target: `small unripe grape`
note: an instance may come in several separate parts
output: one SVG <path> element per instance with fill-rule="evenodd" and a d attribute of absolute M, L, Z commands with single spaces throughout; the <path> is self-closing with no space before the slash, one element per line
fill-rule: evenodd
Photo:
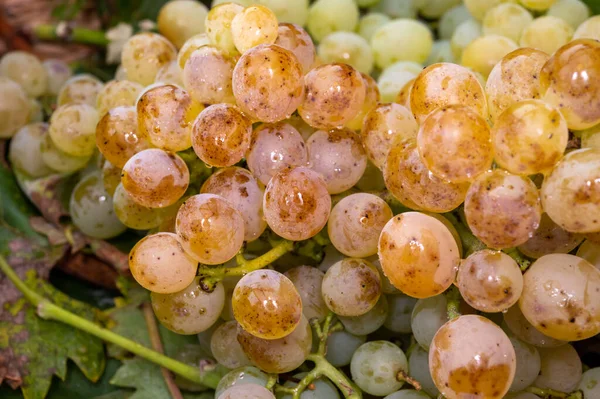
<path fill-rule="evenodd" d="M 121 56 L 121 63 L 126 70 L 128 80 L 140 83 L 143 85 L 148 85 L 154 82 L 157 73 L 160 68 L 177 58 L 177 52 L 174 46 L 164 37 L 158 34 L 149 32 L 143 32 L 133 36 L 124 44 Z"/>
<path fill-rule="evenodd" d="M 232 86 L 232 78 L 235 62 L 230 57 L 213 46 L 205 45 L 191 53 L 185 64 L 182 77 L 184 86 L 194 100 L 204 104 L 235 103 Z"/>
<path fill-rule="evenodd" d="M 32 177 L 42 177 L 52 173 L 52 169 L 44 163 L 42 157 L 41 146 L 47 135 L 48 127 L 48 123 L 33 123 L 22 127 L 13 137 L 10 142 L 8 157 L 11 163 L 12 167 L 21 171 Z"/>
<path fill-rule="evenodd" d="M 305 74 L 312 68 L 315 62 L 316 52 L 314 44 L 309 34 L 300 25 L 289 23 L 280 23 L 278 29 L 278 35 L 275 44 L 280 46 L 290 51 L 295 55 L 302 66 L 303 72 Z"/>
<path fill-rule="evenodd" d="M 219 398 L 219 396 L 228 389 L 235 386 L 241 386 L 258 385 L 262 387 L 266 386 L 269 378 L 267 374 L 252 366 L 244 366 L 231 371 L 221 378 L 215 392 L 215 397 Z M 229 399 L 238 399 L 237 397 Z"/>
<path fill-rule="evenodd" d="M 220 4 L 210 9 L 205 21 L 206 33 L 211 43 L 216 46 L 222 51 L 232 56 L 239 54 L 234 43 L 233 35 L 231 27 L 234 17 L 245 9 L 243 6 L 232 2 L 229 2 L 224 4 Z"/>
<path fill-rule="evenodd" d="M 569 232 L 563 229 L 555 223 L 550 218 L 546 213 L 543 213 L 538 227 L 531 238 L 523 244 L 518 247 L 519 251 L 530 258 L 536 259 L 552 253 L 569 253 L 579 245 L 584 240 L 584 236 L 579 234 Z"/>
<path fill-rule="evenodd" d="M 123 80 L 113 80 L 104 85 L 96 97 L 96 108 L 100 117 L 104 116 L 111 109 L 122 106 L 134 106 L 140 93 L 141 93 L 144 88 L 140 83 Z"/>
<path fill-rule="evenodd" d="M 47 94 L 57 96 L 61 88 L 65 83 L 72 75 L 72 71 L 67 63 L 59 59 L 46 59 L 42 64 L 46 70 L 48 77 L 48 81 Z"/>
<path fill-rule="evenodd" d="M 573 39 L 582 39 L 587 38 L 589 39 L 600 40 L 600 16 L 596 15 L 590 17 L 583 22 L 576 30 L 573 36 Z"/>
<path fill-rule="evenodd" d="M 486 35 L 476 39 L 472 42 L 463 50 L 461 58 L 461 65 L 481 74 L 486 79 L 495 65 L 505 56 L 519 47 L 514 41 L 506 37 L 498 35 Z"/>
<path fill-rule="evenodd" d="M 151 208 L 145 207 L 135 202 L 131 196 L 125 190 L 120 182 L 120 169 L 119 172 L 119 182 L 115 189 L 113 196 L 113 204 L 116 216 L 127 227 L 139 230 L 145 230 L 155 228 L 161 224 L 163 214 L 161 209 L 157 208 Z"/>
<path fill-rule="evenodd" d="M 231 369 L 237 368 L 250 365 L 251 363 L 246 355 L 237 339 L 239 324 L 235 321 L 228 321 L 217 328 L 212 334 L 210 341 L 210 345 L 212 354 L 219 364 Z"/>
<path fill-rule="evenodd" d="M 248 50 L 256 46 L 263 44 L 273 44 L 277 38 L 278 26 L 277 16 L 267 7 L 259 5 L 253 5 L 236 14 L 231 23 L 231 31 L 234 45 L 240 53 L 244 53 Z"/>
<path fill-rule="evenodd" d="M 99 120 L 98 112 L 93 107 L 86 104 L 67 104 L 56 109 L 50 119 L 49 134 L 56 146 L 62 151 L 70 155 L 77 156 L 89 156 L 93 154 L 95 147 L 95 140 L 96 126 Z"/>
<path fill-rule="evenodd" d="M 208 11 L 206 6 L 199 2 L 191 0 L 176 0 L 167 3 L 161 7 L 157 19 L 158 31 L 179 48 L 184 44 L 186 40 L 196 34 L 203 33 L 205 29 L 205 21 Z"/>
<path fill-rule="evenodd" d="M 324 272 L 315 267 L 309 266 L 298 266 L 287 271 L 284 275 L 290 279 L 296 288 L 302 300 L 302 310 L 305 317 L 309 320 L 315 318 L 322 320 L 326 317 L 329 311 L 322 297 L 322 283 L 324 276 Z"/>
<path fill-rule="evenodd" d="M 349 365 L 351 362 L 352 356 L 357 349 L 363 344 L 364 344 L 367 338 L 366 336 L 355 336 L 343 330 L 334 332 L 328 337 L 326 358 L 334 367 L 341 367 Z"/>
<path fill-rule="evenodd" d="M 322 62 L 327 63 L 339 62 L 350 65 L 362 73 L 370 74 L 374 65 L 374 59 L 372 50 L 368 41 L 358 34 L 353 32 L 346 32 L 341 31 L 335 32 L 328 35 L 321 40 L 318 47 L 318 55 Z"/>
<path fill-rule="evenodd" d="M 91 158 L 91 156 L 76 156 L 70 155 L 60 150 L 53 142 L 49 134 L 46 134 L 41 143 L 40 148 L 41 156 L 44 163 L 53 170 L 64 173 L 71 173 L 84 168 Z"/>
<path fill-rule="evenodd" d="M 343 325 L 345 331 L 355 335 L 367 335 L 373 333 L 381 327 L 383 326 L 387 319 L 389 308 L 388 301 L 385 295 L 381 295 L 375 306 L 365 313 L 359 316 L 337 316 Z"/>
<path fill-rule="evenodd" d="M 376 65 L 381 68 L 385 68 L 398 61 L 412 61 L 420 63 L 424 62 L 430 54 L 433 42 L 432 34 L 427 25 L 419 21 L 406 18 L 394 20 L 380 27 L 373 35 L 371 39 L 371 45 Z M 411 40 L 408 41 L 400 39 L 406 35 L 411 35 Z"/>
<path fill-rule="evenodd" d="M 399 373 L 408 371 L 408 362 L 405 354 L 399 347 L 388 341 L 371 341 L 360 346 L 353 355 L 350 367 L 353 381 L 363 390 L 368 393 L 377 396 L 382 396 L 390 394 L 399 389 L 404 385 L 404 380 L 398 378 Z"/>
<path fill-rule="evenodd" d="M 80 74 L 74 76 L 66 81 L 61 87 L 57 97 L 57 106 L 60 106 L 73 103 L 80 104 L 86 104 L 92 106 L 96 106 L 97 101 L 97 97 L 104 85 L 103 83 L 94 76 L 89 74 Z"/>
<path fill-rule="evenodd" d="M 47 91 L 48 87 L 48 74 L 41 62 L 35 55 L 22 51 L 10 51 L 2 56 L 0 60 L 0 75 L 8 78 L 19 84 L 26 92 L 30 97 L 39 97 Z"/>

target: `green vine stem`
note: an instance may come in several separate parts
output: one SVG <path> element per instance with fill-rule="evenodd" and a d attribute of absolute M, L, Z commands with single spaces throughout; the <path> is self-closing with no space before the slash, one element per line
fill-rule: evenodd
<path fill-rule="evenodd" d="M 567 393 L 547 388 L 529 387 L 525 389 L 525 391 L 533 394 L 545 399 L 583 399 L 583 395 L 582 391 L 575 391 L 571 393 Z"/>
<path fill-rule="evenodd" d="M 516 248 L 512 248 L 504 250 L 504 252 L 516 261 L 522 272 L 524 272 L 528 269 L 532 262 L 528 259 Z"/>
<path fill-rule="evenodd" d="M 459 291 L 456 286 L 451 286 L 445 293 L 447 301 L 447 316 L 449 321 L 460 316 L 461 315 L 460 310 L 460 302 L 461 296 Z"/>
<path fill-rule="evenodd" d="M 463 245 L 463 252 L 464 250 L 463 258 L 467 257 L 473 253 L 487 248 L 478 238 L 474 236 L 467 226 L 460 220 L 464 220 L 464 216 L 460 219 L 457 217 L 452 213 L 446 213 L 442 215 L 447 218 L 453 225 L 457 231 L 459 235 Z"/>
<path fill-rule="evenodd" d="M 34 33 L 36 37 L 42 40 L 58 40 L 100 46 L 108 46 L 109 40 L 106 36 L 104 31 L 95 30 L 71 26 L 66 22 L 62 22 L 55 25 L 49 24 L 43 24 L 37 25 L 34 29 Z"/>
<path fill-rule="evenodd" d="M 44 319 L 58 321 L 79 329 L 110 343 L 120 346 L 130 352 L 169 370 L 187 379 L 211 388 L 216 388 L 221 376 L 218 370 L 218 365 L 207 364 L 199 369 L 173 359 L 102 327 L 97 324 L 63 309 L 37 293 L 27 286 L 0 254 L 0 269 L 16 287 L 32 305 L 36 306 L 38 315 Z"/>

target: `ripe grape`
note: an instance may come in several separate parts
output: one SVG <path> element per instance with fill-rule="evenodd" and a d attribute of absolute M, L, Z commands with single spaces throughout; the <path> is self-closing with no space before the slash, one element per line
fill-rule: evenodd
<path fill-rule="evenodd" d="M 303 167 L 283 169 L 273 177 L 267 186 L 263 203 L 263 211 L 268 225 L 276 234 L 289 240 L 298 241 L 307 239 L 314 236 L 326 225 L 331 209 L 331 198 L 327 191 L 325 181 L 316 171 Z"/>
<path fill-rule="evenodd" d="M 310 352 L 312 345 L 312 334 L 310 326 L 306 318 L 301 314 L 297 325 L 290 333 L 283 337 L 278 339 L 264 339 L 253 335 L 241 328 L 238 328 L 238 332 L 237 339 L 245 353 L 253 364 L 262 370 L 269 373 L 287 373 L 299 367 L 306 359 Z"/>
<path fill-rule="evenodd" d="M 582 391 L 584 398 L 593 398 L 597 397 L 600 393 L 600 367 L 595 367 L 584 372 L 577 388 L 577 389 Z"/>
<path fill-rule="evenodd" d="M 60 106 L 68 104 L 86 104 L 92 106 L 96 106 L 97 101 L 97 97 L 104 85 L 101 81 L 94 76 L 89 74 L 80 74 L 74 76 L 66 81 L 61 87 L 57 97 L 57 106 Z"/>
<path fill-rule="evenodd" d="M 368 113 L 378 105 L 380 98 L 380 94 L 378 86 L 377 81 L 370 76 L 363 73 L 361 73 L 365 87 L 365 99 L 363 103 L 362 107 L 359 113 L 351 120 L 345 124 L 346 127 L 353 130 L 362 130 L 363 121 Z"/>
<path fill-rule="evenodd" d="M 0 58 L 0 75 L 6 77 L 19 84 L 26 93 L 31 97 L 38 97 L 47 92 L 48 86 L 48 74 L 46 70 L 39 59 L 34 55 L 24 51 L 9 51 Z"/>
<path fill-rule="evenodd" d="M 332 265 L 327 271 L 323 279 L 322 286 L 322 293 L 324 301 L 331 311 L 341 316 L 359 316 L 365 314 L 375 306 L 381 295 L 381 278 L 375 266 L 366 260 L 355 258 L 346 258 Z"/>
<path fill-rule="evenodd" d="M 385 24 L 375 31 L 371 39 L 371 45 L 376 65 L 381 68 L 385 68 L 398 61 L 413 61 L 419 63 L 423 63 L 430 54 L 433 42 L 432 34 L 427 25 L 417 20 L 405 19 L 398 19 Z M 406 36 L 411 36 L 411 40 L 404 40 Z"/>
<path fill-rule="evenodd" d="M 207 34 L 208 33 L 199 33 L 189 38 L 183 45 L 180 49 L 178 53 L 176 62 L 179 67 L 180 74 L 184 69 L 186 64 L 192 53 L 201 48 L 212 43 Z M 232 5 L 237 6 L 233 2 Z"/>
<path fill-rule="evenodd" d="M 420 299 L 416 302 L 412 311 L 411 320 L 411 330 L 417 343 L 428 352 L 432 341 L 437 331 L 448 321 L 447 312 L 447 298 L 443 295 L 437 295 L 429 298 Z"/>
<path fill-rule="evenodd" d="M 440 393 L 432 379 L 431 374 L 429 371 L 429 361 L 428 352 L 423 349 L 419 346 L 417 346 L 410 352 L 408 362 L 411 377 L 418 381 L 421 385 L 422 391 L 427 393 L 432 397 L 437 397 Z"/>
<path fill-rule="evenodd" d="M 229 103 L 235 103 L 235 98 L 233 94 L 232 81 L 232 77 L 235 64 L 233 60 L 227 55 L 223 53 L 215 46 L 205 45 L 200 48 L 192 52 L 185 64 L 182 77 L 184 86 L 194 100 L 200 103 L 208 104 Z"/>
<path fill-rule="evenodd" d="M 359 19 L 360 14 L 357 4 L 351 0 L 317 0 L 310 6 L 307 21 L 307 28 L 312 37 L 317 41 L 321 41 L 324 37 L 333 32 L 338 31 L 354 31 Z M 336 13 L 331 11 L 336 9 Z"/>
<path fill-rule="evenodd" d="M 233 42 L 235 46 L 240 53 L 244 53 L 248 50 L 256 46 L 263 44 L 273 44 L 277 38 L 278 26 L 277 16 L 267 7 L 260 5 L 253 5 L 236 14 L 231 23 L 231 30 Z"/>
<path fill-rule="evenodd" d="M 155 83 L 160 83 L 166 85 L 168 84 L 173 85 L 180 87 L 184 86 L 183 82 L 182 71 L 177 62 L 178 61 L 172 61 L 159 69 L 155 78 Z"/>
<path fill-rule="evenodd" d="M 559 17 L 546 15 L 537 18 L 530 23 L 523 31 L 519 43 L 521 47 L 533 48 L 552 54 L 561 47 L 569 42 L 573 36 L 574 30 L 568 23 Z"/>
<path fill-rule="evenodd" d="M 293 283 L 301 298 L 302 302 L 302 311 L 305 317 L 309 320 L 316 318 L 319 320 L 323 320 L 329 312 L 322 295 L 322 283 L 324 276 L 324 272 L 315 267 L 302 265 L 291 269 L 283 274 Z"/>
<path fill-rule="evenodd" d="M 535 387 L 553 389 L 558 391 L 569 392 L 575 390 L 582 376 L 582 363 L 576 350 L 571 345 L 567 344 L 557 348 L 543 348 L 539 349 L 541 361 L 541 368 L 538 376 L 534 383 Z"/>
<path fill-rule="evenodd" d="M 70 155 L 60 150 L 53 142 L 49 134 L 45 134 L 43 138 L 40 147 L 41 157 L 44 164 L 56 171 L 64 173 L 71 173 L 84 168 L 92 156 L 76 156 Z"/>
<path fill-rule="evenodd" d="M 394 295 L 389 295 L 387 300 L 388 304 L 388 312 L 384 324 L 387 329 L 394 332 L 407 334 L 412 332 L 411 321 L 411 315 L 418 300 L 414 298 L 401 294 L 396 294 Z"/>
<path fill-rule="evenodd" d="M 516 42 L 518 42 L 524 29 L 534 20 L 529 11 L 519 5 L 512 3 L 501 3 L 491 9 L 486 13 L 482 22 L 483 32 L 484 35 L 490 35 L 494 34 L 506 37 Z"/>
<path fill-rule="evenodd" d="M 481 74 L 486 79 L 494 66 L 505 56 L 519 47 L 514 41 L 506 37 L 498 35 L 486 35 L 476 39 L 464 48 L 461 58 L 461 65 Z"/>
<path fill-rule="evenodd" d="M 402 372 L 408 372 L 408 361 L 405 354 L 399 347 L 388 341 L 370 341 L 360 346 L 353 355 L 350 367 L 353 381 L 364 391 L 372 395 L 381 396 L 390 394 L 398 390 L 404 385 L 404 381 L 398 378 L 398 374 Z"/>
<path fill-rule="evenodd" d="M 582 39 L 586 38 L 591 39 L 600 40 L 600 16 L 596 15 L 589 18 L 582 23 L 576 30 L 573 36 L 573 39 Z"/>
<path fill-rule="evenodd" d="M 464 315 L 447 322 L 435 335 L 429 353 L 429 367 L 434 381 L 437 387 L 446 398 L 455 399 L 464 397 L 501 398 L 506 394 L 515 376 L 516 362 L 516 355 L 510 340 L 500 328 L 489 320 L 481 316 L 473 315 Z"/>
<path fill-rule="evenodd" d="M 216 399 L 276 399 L 272 392 L 265 388 L 259 385 L 253 384 L 247 384 L 243 386 L 235 386 L 228 389 L 219 395 Z"/>
<path fill-rule="evenodd" d="M 199 262 L 212 265 L 223 263 L 234 257 L 242 246 L 244 238 L 244 219 L 238 210 L 223 197 L 212 194 L 199 194 L 187 198 L 177 212 L 176 223 L 176 230 L 182 245 L 188 254 Z"/>
<path fill-rule="evenodd" d="M 427 59 L 424 63 L 424 65 L 430 65 L 438 63 L 447 62 L 455 62 L 455 58 L 452 49 L 451 44 L 449 40 L 438 40 L 433 43 L 432 51 Z"/>
<path fill-rule="evenodd" d="M 72 75 L 72 72 L 68 64 L 62 60 L 50 58 L 42 62 L 42 64 L 45 69 L 48 76 L 48 82 L 47 89 L 46 93 L 55 96 L 57 96 L 61 88 L 65 83 Z"/>
<path fill-rule="evenodd" d="M 336 62 L 349 64 L 361 73 L 370 74 L 374 65 L 374 58 L 373 53 L 368 41 L 358 34 L 353 32 L 348 32 L 340 31 L 329 34 L 320 41 L 317 51 L 318 56 L 323 63 L 332 63 Z"/>
<path fill-rule="evenodd" d="M 231 56 L 239 54 L 234 43 L 232 30 L 231 28 L 234 17 L 243 11 L 244 7 L 238 4 L 228 2 L 224 4 L 220 4 L 212 8 L 207 15 L 205 22 L 206 33 L 210 42 L 216 46 L 222 51 Z M 179 66 L 182 66 L 181 61 Z"/>
<path fill-rule="evenodd" d="M 132 156 L 123 166 L 122 181 L 123 187 L 136 203 L 151 208 L 163 208 L 173 204 L 182 197 L 188 187 L 189 181 L 189 171 L 186 164 L 177 154 L 158 149 L 145 149 Z"/>
<path fill-rule="evenodd" d="M 458 25 L 451 38 L 451 49 L 456 60 L 460 60 L 464 49 L 471 43 L 478 38 L 482 36 L 482 27 L 481 23 L 474 19 L 470 18 Z"/>
<path fill-rule="evenodd" d="M 586 4 L 580 0 L 558 0 L 547 10 L 547 15 L 555 16 L 563 19 L 575 29 L 582 25 L 586 19 L 588 19 L 590 15 L 590 11 Z"/>
<path fill-rule="evenodd" d="M 305 92 L 304 100 L 298 109 L 300 116 L 310 125 L 316 128 L 322 129 L 339 128 L 352 120 L 361 109 L 365 99 L 366 92 L 364 82 L 359 72 L 347 64 L 334 63 L 318 66 L 307 73 L 304 78 Z"/>
<path fill-rule="evenodd" d="M 391 17 L 386 14 L 379 12 L 371 11 L 361 17 L 356 31 L 364 38 L 370 43 L 372 37 L 377 30 L 386 24 L 391 21 Z"/>
<path fill-rule="evenodd" d="M 399 93 L 408 82 L 416 78 L 417 76 L 423 69 L 422 65 L 411 61 L 400 61 L 391 65 L 382 71 L 378 79 L 378 86 L 381 93 L 381 103 L 389 103 L 394 102 Z M 410 103 L 405 106 L 410 109 Z"/>
<path fill-rule="evenodd" d="M 388 302 L 385 295 L 381 295 L 375 306 L 365 313 L 359 316 L 352 316 L 348 317 L 344 316 L 338 316 L 339 320 L 343 324 L 345 331 L 355 335 L 367 335 L 374 332 L 384 325 L 388 315 Z"/>
<path fill-rule="evenodd" d="M 263 386 L 267 386 L 268 376 L 257 368 L 252 366 L 244 366 L 231 371 L 222 377 L 215 391 L 215 397 L 218 398 L 221 393 L 234 386 L 241 386 L 250 384 Z"/>
<path fill-rule="evenodd" d="M 517 392 L 523 390 L 533 384 L 539 374 L 541 366 L 541 360 L 539 351 L 533 346 L 513 336 L 508 335 L 515 351 L 516 359 L 516 368 L 515 377 L 509 389 L 512 392 Z"/>
<path fill-rule="evenodd" d="M 43 161 L 42 157 L 41 146 L 47 136 L 48 124 L 39 122 L 27 125 L 18 130 L 12 138 L 10 142 L 8 157 L 13 168 L 25 173 L 29 176 L 36 178 L 46 176 L 53 172 L 51 168 Z"/>
<path fill-rule="evenodd" d="M 156 316 L 163 326 L 176 333 L 185 335 L 196 334 L 206 330 L 212 326 L 218 319 L 224 305 L 224 292 L 222 284 L 217 284 L 212 292 L 208 292 L 204 291 L 200 288 L 199 277 L 196 277 L 189 286 L 178 292 L 166 294 L 151 292 L 151 300 L 153 309 Z"/>
<path fill-rule="evenodd" d="M 228 321 L 217 328 L 211 336 L 210 344 L 212 355 L 217 361 L 220 364 L 228 368 L 233 369 L 250 365 L 250 361 L 246 355 L 237 339 L 238 331 L 238 323 L 235 321 Z"/>
<path fill-rule="evenodd" d="M 253 48 L 244 53 L 235 66 L 232 82 L 234 95 L 238 105 L 251 119 L 266 122 L 276 122 L 289 118 L 302 102 L 304 90 L 302 77 L 303 73 L 302 66 L 294 54 L 290 51 L 277 45 L 264 44 Z"/>
<path fill-rule="evenodd" d="M 342 330 L 343 331 L 337 331 L 330 334 L 327 341 L 327 347 L 326 360 L 336 367 L 343 367 L 349 365 L 351 362 L 352 357 L 355 352 L 362 344 L 366 342 L 366 336 L 356 336 Z"/>
<path fill-rule="evenodd" d="M 154 82 L 157 73 L 160 68 L 177 58 L 177 52 L 174 46 L 164 37 L 158 34 L 149 32 L 143 32 L 135 35 L 128 39 L 123 47 L 121 55 L 121 63 L 126 71 L 128 80 L 137 82 L 143 85 L 148 85 Z"/>
<path fill-rule="evenodd" d="M 189 38 L 197 34 L 204 32 L 205 28 L 204 23 L 208 12 L 207 8 L 204 4 L 190 0 L 176 0 L 163 4 L 157 17 L 157 25 L 159 32 L 163 35 L 177 47 L 180 48 L 185 42 Z"/>
<path fill-rule="evenodd" d="M 77 156 L 90 156 L 94 152 L 95 146 L 95 136 L 96 128 L 99 118 L 98 112 L 93 107 L 86 104 L 69 104 L 59 107 L 55 110 L 50 119 L 50 124 L 48 132 L 54 144 L 62 151 L 70 155 Z"/>
<path fill-rule="evenodd" d="M 140 83 L 124 80 L 113 80 L 104 85 L 98 93 L 95 105 L 100 117 L 102 117 L 110 110 L 117 107 L 127 107 L 135 105 L 138 97 L 144 88 Z"/>
<path fill-rule="evenodd" d="M 27 123 L 30 115 L 30 110 L 29 101 L 26 92 L 15 82 L 3 76 L 0 76 L 0 118 L 3 122 L 0 126 L 0 138 L 4 139 L 12 137 L 17 131 Z"/>
<path fill-rule="evenodd" d="M 467 193 L 464 209 L 468 225 L 474 235 L 491 248 L 498 249 L 511 248 L 525 243 L 531 238 L 540 223 L 542 212 L 538 190 L 533 182 L 527 177 L 513 175 L 500 169 L 495 169 L 480 175 L 472 184 Z"/>
<path fill-rule="evenodd" d="M 557 347 L 566 344 L 566 342 L 555 339 L 546 335 L 539 331 L 526 319 L 518 305 L 509 308 L 507 312 L 503 313 L 504 321 L 508 330 L 509 330 L 519 338 L 525 342 L 538 347 Z"/>
<path fill-rule="evenodd" d="M 579 245 L 585 238 L 581 235 L 569 232 L 563 229 L 555 223 L 550 218 L 546 213 L 543 213 L 540 222 L 539 226 L 530 239 L 518 247 L 519 251 L 530 258 L 536 259 L 552 253 L 569 253 Z"/>
<path fill-rule="evenodd" d="M 289 23 L 280 23 L 278 27 L 278 35 L 275 44 L 282 47 L 291 52 L 295 55 L 302 66 L 303 74 L 307 73 L 312 68 L 315 61 L 316 53 L 314 44 L 310 36 L 300 25 Z"/>
<path fill-rule="evenodd" d="M 338 390 L 329 379 L 323 377 L 314 380 L 311 384 L 310 388 L 303 391 L 300 395 L 300 399 L 340 399 L 339 391 Z M 300 381 L 309 373 L 299 373 L 291 377 L 295 380 L 288 380 L 282 385 L 285 387 L 293 388 L 297 386 L 296 381 Z M 291 394 L 285 394 L 277 398 L 280 399 L 292 399 Z"/>

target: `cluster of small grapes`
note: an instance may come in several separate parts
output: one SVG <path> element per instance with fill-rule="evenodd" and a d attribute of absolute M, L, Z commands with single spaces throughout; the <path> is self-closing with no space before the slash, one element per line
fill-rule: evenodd
<path fill-rule="evenodd" d="M 215 398 L 273 399 L 269 375 L 293 372 L 308 359 L 317 365 L 310 374 L 301 373 L 275 389 L 278 398 L 319 398 L 360 397 L 360 391 L 393 399 L 425 398 L 442 394 L 448 398 L 499 398 L 530 399 L 546 388 L 567 393 L 580 388 L 587 398 L 598 398 L 600 368 L 582 374 L 582 362 L 569 342 L 588 338 L 600 333 L 600 17 L 592 17 L 580 0 L 468 0 L 464 1 L 318 0 L 309 7 L 306 1 L 262 0 L 267 6 L 218 1 L 211 10 L 191 0 L 174 0 L 161 9 L 157 33 L 138 33 L 125 42 L 116 78 L 105 84 L 89 74 L 72 77 L 68 66 L 54 59 L 43 62 L 24 52 L 11 52 L 0 60 L 0 137 L 11 139 L 9 157 L 15 170 L 29 178 L 78 172 L 83 176 L 71 194 L 70 213 L 73 223 L 86 234 L 100 238 L 116 237 L 128 228 L 151 231 L 130 251 L 130 272 L 141 285 L 151 291 L 152 308 L 163 325 L 179 334 L 198 334 L 220 364 L 233 370 L 220 382 Z M 326 235 L 331 242 L 319 267 L 292 264 L 265 268 L 301 241 Z M 245 245 L 263 240 L 268 226 L 273 250 L 241 253 Z M 37 99 L 55 95 L 57 107 L 46 124 Z M 349 367 L 354 386 L 334 377 L 327 367 Z M 402 334 L 412 334 L 415 343 L 406 353 L 391 340 Z M 413 19 L 418 13 L 429 19 L 439 19 L 435 44 L 429 26 Z M 211 176 L 194 182 L 199 163 Z M 404 383 L 417 380 L 422 390 L 401 389 Z M 534 261 L 523 275 L 520 261 L 526 257 Z M 369 75 L 376 66 L 381 71 L 378 82 Z M 359 7 L 373 7 L 360 18 Z M 367 342 L 367 335 L 386 338 Z M 546 14 L 534 19 L 530 10 Z"/>

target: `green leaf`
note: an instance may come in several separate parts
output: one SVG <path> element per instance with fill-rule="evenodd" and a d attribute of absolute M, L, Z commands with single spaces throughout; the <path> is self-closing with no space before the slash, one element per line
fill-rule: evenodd
<path fill-rule="evenodd" d="M 584 0 L 584 4 L 585 2 L 589 7 L 593 15 L 600 14 L 600 0 Z"/>
<path fill-rule="evenodd" d="M 84 398 L 95 398 L 103 396 L 120 394 L 122 399 L 125 392 L 108 383 L 116 371 L 121 365 L 120 361 L 111 358 L 107 362 L 105 371 L 100 380 L 95 383 L 89 381 L 81 371 L 76 367 L 69 363 L 68 368 L 67 376 L 65 380 L 59 382 L 55 380 L 46 399 Z M 114 396 L 115 399 L 119 396 Z"/>

